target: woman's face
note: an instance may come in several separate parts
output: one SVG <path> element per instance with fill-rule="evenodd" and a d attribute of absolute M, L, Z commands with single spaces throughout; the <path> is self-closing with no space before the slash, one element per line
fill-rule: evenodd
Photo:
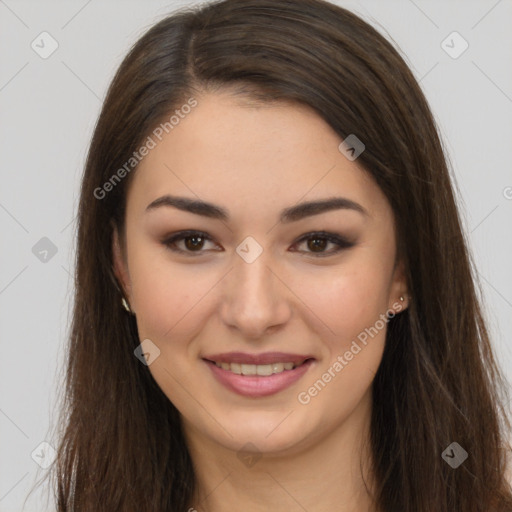
<path fill-rule="evenodd" d="M 348 159 L 338 148 L 341 140 L 318 115 L 308 108 L 284 102 L 256 106 L 226 92 L 197 96 L 197 105 L 165 134 L 139 165 L 128 192 L 126 219 L 126 254 L 120 252 L 117 234 L 114 238 L 114 266 L 136 319 L 144 351 L 152 354 L 148 368 L 161 389 L 181 413 L 187 432 L 237 451 L 249 442 L 261 452 L 288 453 L 308 446 L 352 423 L 355 429 L 370 420 L 370 386 L 383 355 L 387 315 L 406 307 L 398 298 L 406 292 L 400 265 L 395 268 L 395 236 L 392 210 L 381 190 L 357 163 Z M 322 207 L 324 201 L 338 199 L 338 207 Z"/>

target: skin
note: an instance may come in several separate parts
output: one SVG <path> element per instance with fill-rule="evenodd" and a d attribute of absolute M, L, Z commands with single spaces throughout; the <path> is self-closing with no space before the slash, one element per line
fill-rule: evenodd
<path fill-rule="evenodd" d="M 125 247 L 114 231 L 113 246 L 114 269 L 137 321 L 140 339 L 151 339 L 161 353 L 148 367 L 159 386 L 181 413 L 186 439 L 196 470 L 198 486 L 191 508 L 201 511 L 245 510 L 372 511 L 360 472 L 361 459 L 367 484 L 372 480 L 366 469 L 370 459 L 366 446 L 371 410 L 371 384 L 383 356 L 386 324 L 321 391 L 306 404 L 298 402 L 298 393 L 307 391 L 366 328 L 372 327 L 387 310 L 408 307 L 402 264 L 396 261 L 396 243 L 393 212 L 382 191 L 362 168 L 339 152 L 340 137 L 310 108 L 286 102 L 258 104 L 227 90 L 195 96 L 199 103 L 142 161 L 128 190 Z M 276 351 L 314 355 L 315 361 L 304 376 L 287 389 L 268 397 L 252 398 L 237 395 L 219 383 L 202 357 L 209 354 L 234 351 L 253 353 Z M 333 210 L 285 224 L 278 221 L 278 212 L 295 204 L 334 196 L 346 197 L 360 204 L 369 215 L 346 209 Z M 224 222 L 166 206 L 145 212 L 147 205 L 166 193 L 210 202 L 229 210 L 231 220 Z M 336 245 L 329 243 L 317 252 L 311 240 L 299 241 L 305 234 L 322 230 L 355 240 L 355 245 L 335 253 Z M 194 251 L 194 245 L 182 239 L 176 245 L 189 254 L 174 253 L 161 242 L 181 230 L 200 230 L 213 238 Z M 235 248 L 249 235 L 264 249 L 250 265 L 239 256 Z M 236 456 L 248 442 L 257 457 L 251 462 Z"/>

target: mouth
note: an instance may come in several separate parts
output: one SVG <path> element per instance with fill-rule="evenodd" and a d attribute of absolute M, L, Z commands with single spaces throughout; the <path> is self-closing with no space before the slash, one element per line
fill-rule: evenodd
<path fill-rule="evenodd" d="M 268 353 L 256 355 L 237 353 L 211 355 L 202 358 L 211 370 L 217 381 L 229 390 L 239 395 L 255 398 L 269 396 L 284 390 L 301 378 L 315 362 L 315 358 L 311 356 L 279 353 Z"/>
<path fill-rule="evenodd" d="M 251 376 L 268 376 L 292 370 L 302 365 L 312 359 L 305 359 L 299 363 L 289 362 L 278 362 L 270 364 L 233 363 L 206 360 L 206 361 L 214 364 L 218 367 L 238 375 Z"/>

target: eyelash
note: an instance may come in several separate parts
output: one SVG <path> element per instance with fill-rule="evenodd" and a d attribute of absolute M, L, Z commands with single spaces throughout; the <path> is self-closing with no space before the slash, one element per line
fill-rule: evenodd
<path fill-rule="evenodd" d="M 329 232 L 320 231 L 306 234 L 297 241 L 294 245 L 297 245 L 305 241 L 312 239 L 318 239 L 325 240 L 338 246 L 336 250 L 328 252 L 321 252 L 317 253 L 313 252 L 308 253 L 316 257 L 325 257 L 337 254 L 343 250 L 353 247 L 355 244 L 340 236 Z M 207 241 L 213 241 L 209 235 L 200 231 L 192 231 L 190 230 L 177 233 L 162 241 L 162 243 L 165 247 L 173 252 L 190 255 L 190 256 L 195 257 L 206 251 L 201 250 L 195 251 L 184 250 L 176 247 L 176 242 L 196 236 Z"/>

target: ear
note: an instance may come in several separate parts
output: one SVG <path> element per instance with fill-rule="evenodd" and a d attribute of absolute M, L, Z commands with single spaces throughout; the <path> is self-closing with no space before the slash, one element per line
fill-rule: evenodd
<path fill-rule="evenodd" d="M 131 306 L 131 282 L 128 270 L 127 263 L 124 252 L 121 246 L 120 236 L 117 227 L 113 223 L 112 248 L 112 252 L 113 270 L 118 282 L 120 283 L 124 296 Z"/>
<path fill-rule="evenodd" d="M 405 266 L 402 260 L 399 260 L 394 269 L 390 292 L 388 308 L 398 311 L 403 311 L 408 308 L 410 300 L 411 300 L 408 291 L 407 283 L 406 279 Z M 404 300 L 399 300 L 402 296 Z"/>

